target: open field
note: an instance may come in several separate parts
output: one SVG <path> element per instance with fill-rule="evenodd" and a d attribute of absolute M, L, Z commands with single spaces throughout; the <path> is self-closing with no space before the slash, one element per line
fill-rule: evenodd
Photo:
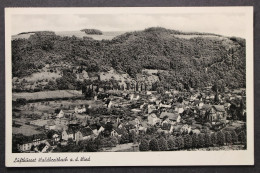
<path fill-rule="evenodd" d="M 86 105 L 90 105 L 92 108 L 99 107 L 104 104 L 100 101 L 86 100 L 82 100 L 78 99 L 80 100 L 64 100 L 52 101 L 48 101 L 48 102 L 47 106 L 45 103 L 40 102 L 28 103 L 24 106 L 20 107 L 20 111 L 16 113 L 23 115 L 28 114 L 35 114 L 42 115 L 42 113 L 44 113 L 51 114 L 55 112 L 55 109 L 69 110 L 73 111 L 75 106 Z"/>
<path fill-rule="evenodd" d="M 16 127 L 12 127 L 12 133 L 15 134 L 22 134 L 26 136 L 31 136 L 33 135 L 42 133 L 42 132 L 35 130 L 32 126 L 28 125 L 22 125 L 22 126 L 18 128 Z"/>
<path fill-rule="evenodd" d="M 14 101 L 19 98 L 25 98 L 27 100 L 35 100 L 48 99 L 52 99 L 69 98 L 78 97 L 82 96 L 82 95 L 81 91 L 73 90 L 57 90 L 53 91 L 44 91 L 31 93 L 27 92 L 16 93 L 12 93 L 12 100 Z"/>

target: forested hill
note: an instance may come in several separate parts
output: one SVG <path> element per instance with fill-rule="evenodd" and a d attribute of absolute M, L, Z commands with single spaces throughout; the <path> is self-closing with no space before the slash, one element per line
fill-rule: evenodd
<path fill-rule="evenodd" d="M 81 66 L 88 72 L 95 72 L 106 71 L 112 67 L 118 71 L 124 71 L 134 78 L 143 69 L 155 69 L 166 70 L 158 74 L 162 84 L 169 84 L 175 87 L 180 84 L 188 84 L 192 87 L 199 87 L 213 84 L 217 81 L 230 87 L 245 87 L 245 73 L 246 69 L 245 44 L 245 40 L 241 38 L 230 37 L 230 38 L 213 34 L 201 33 L 188 33 L 156 27 L 157 28 L 149 28 L 143 31 L 129 32 L 118 36 L 111 40 L 95 40 L 89 37 L 85 37 L 82 39 L 75 37 L 63 37 L 55 35 L 42 35 L 40 32 L 30 36 L 29 39 L 17 39 L 12 41 L 12 57 L 13 77 L 21 77 L 31 75 L 48 64 L 52 66 L 62 65 Z"/>

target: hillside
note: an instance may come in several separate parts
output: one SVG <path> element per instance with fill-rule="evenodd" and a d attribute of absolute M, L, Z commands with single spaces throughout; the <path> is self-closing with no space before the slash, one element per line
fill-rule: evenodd
<path fill-rule="evenodd" d="M 68 69 L 72 69 L 77 66 L 90 73 L 97 72 L 105 72 L 112 68 L 129 74 L 132 78 L 136 78 L 141 73 L 143 69 L 157 69 L 161 71 L 157 74 L 161 82 L 159 83 L 164 87 L 169 86 L 173 88 L 182 88 L 186 85 L 193 87 L 201 87 L 213 84 L 217 81 L 222 84 L 232 88 L 245 87 L 245 74 L 246 68 L 245 64 L 246 60 L 245 53 L 245 39 L 232 37 L 230 38 L 208 33 L 188 33 L 172 30 L 156 27 L 158 28 L 149 28 L 143 31 L 128 32 L 118 36 L 111 40 L 97 40 L 87 37 L 81 38 L 73 37 L 63 37 L 51 34 L 48 35 L 38 32 L 26 39 L 16 39 L 12 41 L 12 58 L 13 62 L 12 67 L 13 73 L 13 77 L 26 77 L 38 72 L 47 65 L 51 68 Z"/>

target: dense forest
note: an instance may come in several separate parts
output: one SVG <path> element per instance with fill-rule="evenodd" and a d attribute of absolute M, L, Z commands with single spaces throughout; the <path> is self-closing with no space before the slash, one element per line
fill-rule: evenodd
<path fill-rule="evenodd" d="M 89 37 L 79 38 L 74 36 L 70 37 L 63 37 L 52 34 L 44 34 L 37 32 L 28 39 L 16 39 L 12 41 L 12 71 L 13 77 L 21 77 L 28 76 L 40 70 L 47 64 L 54 66 L 65 64 L 69 64 L 72 66 L 81 66 L 88 72 L 97 72 L 106 71 L 112 67 L 116 70 L 128 73 L 131 77 L 135 78 L 137 74 L 141 73 L 142 69 L 157 69 L 162 70 L 158 75 L 161 82 L 157 85 L 169 86 L 177 88 L 186 86 L 195 87 L 201 87 L 216 83 L 232 88 L 245 87 L 246 78 L 246 72 L 245 39 L 233 37 L 223 37 L 215 34 L 211 34 L 212 37 L 203 37 L 203 35 L 210 35 L 206 33 L 187 33 L 158 27 L 146 29 L 142 31 L 128 32 L 118 36 L 111 40 L 95 40 Z M 198 35 L 189 39 L 178 37 L 175 35 L 194 35 Z"/>

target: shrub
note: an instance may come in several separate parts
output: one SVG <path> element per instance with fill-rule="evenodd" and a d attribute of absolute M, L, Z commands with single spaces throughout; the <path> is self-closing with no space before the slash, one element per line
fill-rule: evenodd
<path fill-rule="evenodd" d="M 225 140 L 227 145 L 231 143 L 232 143 L 232 137 L 230 132 L 228 131 L 226 131 L 225 134 Z"/>
<path fill-rule="evenodd" d="M 223 132 L 222 131 L 218 131 L 220 132 L 217 132 L 217 144 L 221 146 L 223 146 L 225 142 L 225 136 Z"/>
<path fill-rule="evenodd" d="M 155 151 L 159 151 L 159 148 L 157 139 L 153 138 L 155 139 L 153 139 L 149 142 L 149 146 L 150 150 Z"/>
<path fill-rule="evenodd" d="M 192 136 L 192 147 L 196 148 L 198 146 L 199 138 L 198 140 L 198 136 L 195 132 Z"/>
<path fill-rule="evenodd" d="M 158 146 L 160 151 L 167 151 L 168 147 L 167 144 L 167 140 L 166 142 L 165 138 L 161 137 L 162 138 L 158 139 Z"/>
<path fill-rule="evenodd" d="M 149 151 L 149 141 L 144 139 L 145 140 L 142 140 L 139 146 L 139 150 L 142 151 Z"/>
<path fill-rule="evenodd" d="M 205 142 L 204 137 L 205 135 L 201 133 L 198 135 L 198 147 L 204 147 L 205 146 Z"/>
<path fill-rule="evenodd" d="M 192 146 L 192 137 L 189 135 L 185 135 L 184 140 L 184 147 L 187 148 L 191 148 Z"/>

